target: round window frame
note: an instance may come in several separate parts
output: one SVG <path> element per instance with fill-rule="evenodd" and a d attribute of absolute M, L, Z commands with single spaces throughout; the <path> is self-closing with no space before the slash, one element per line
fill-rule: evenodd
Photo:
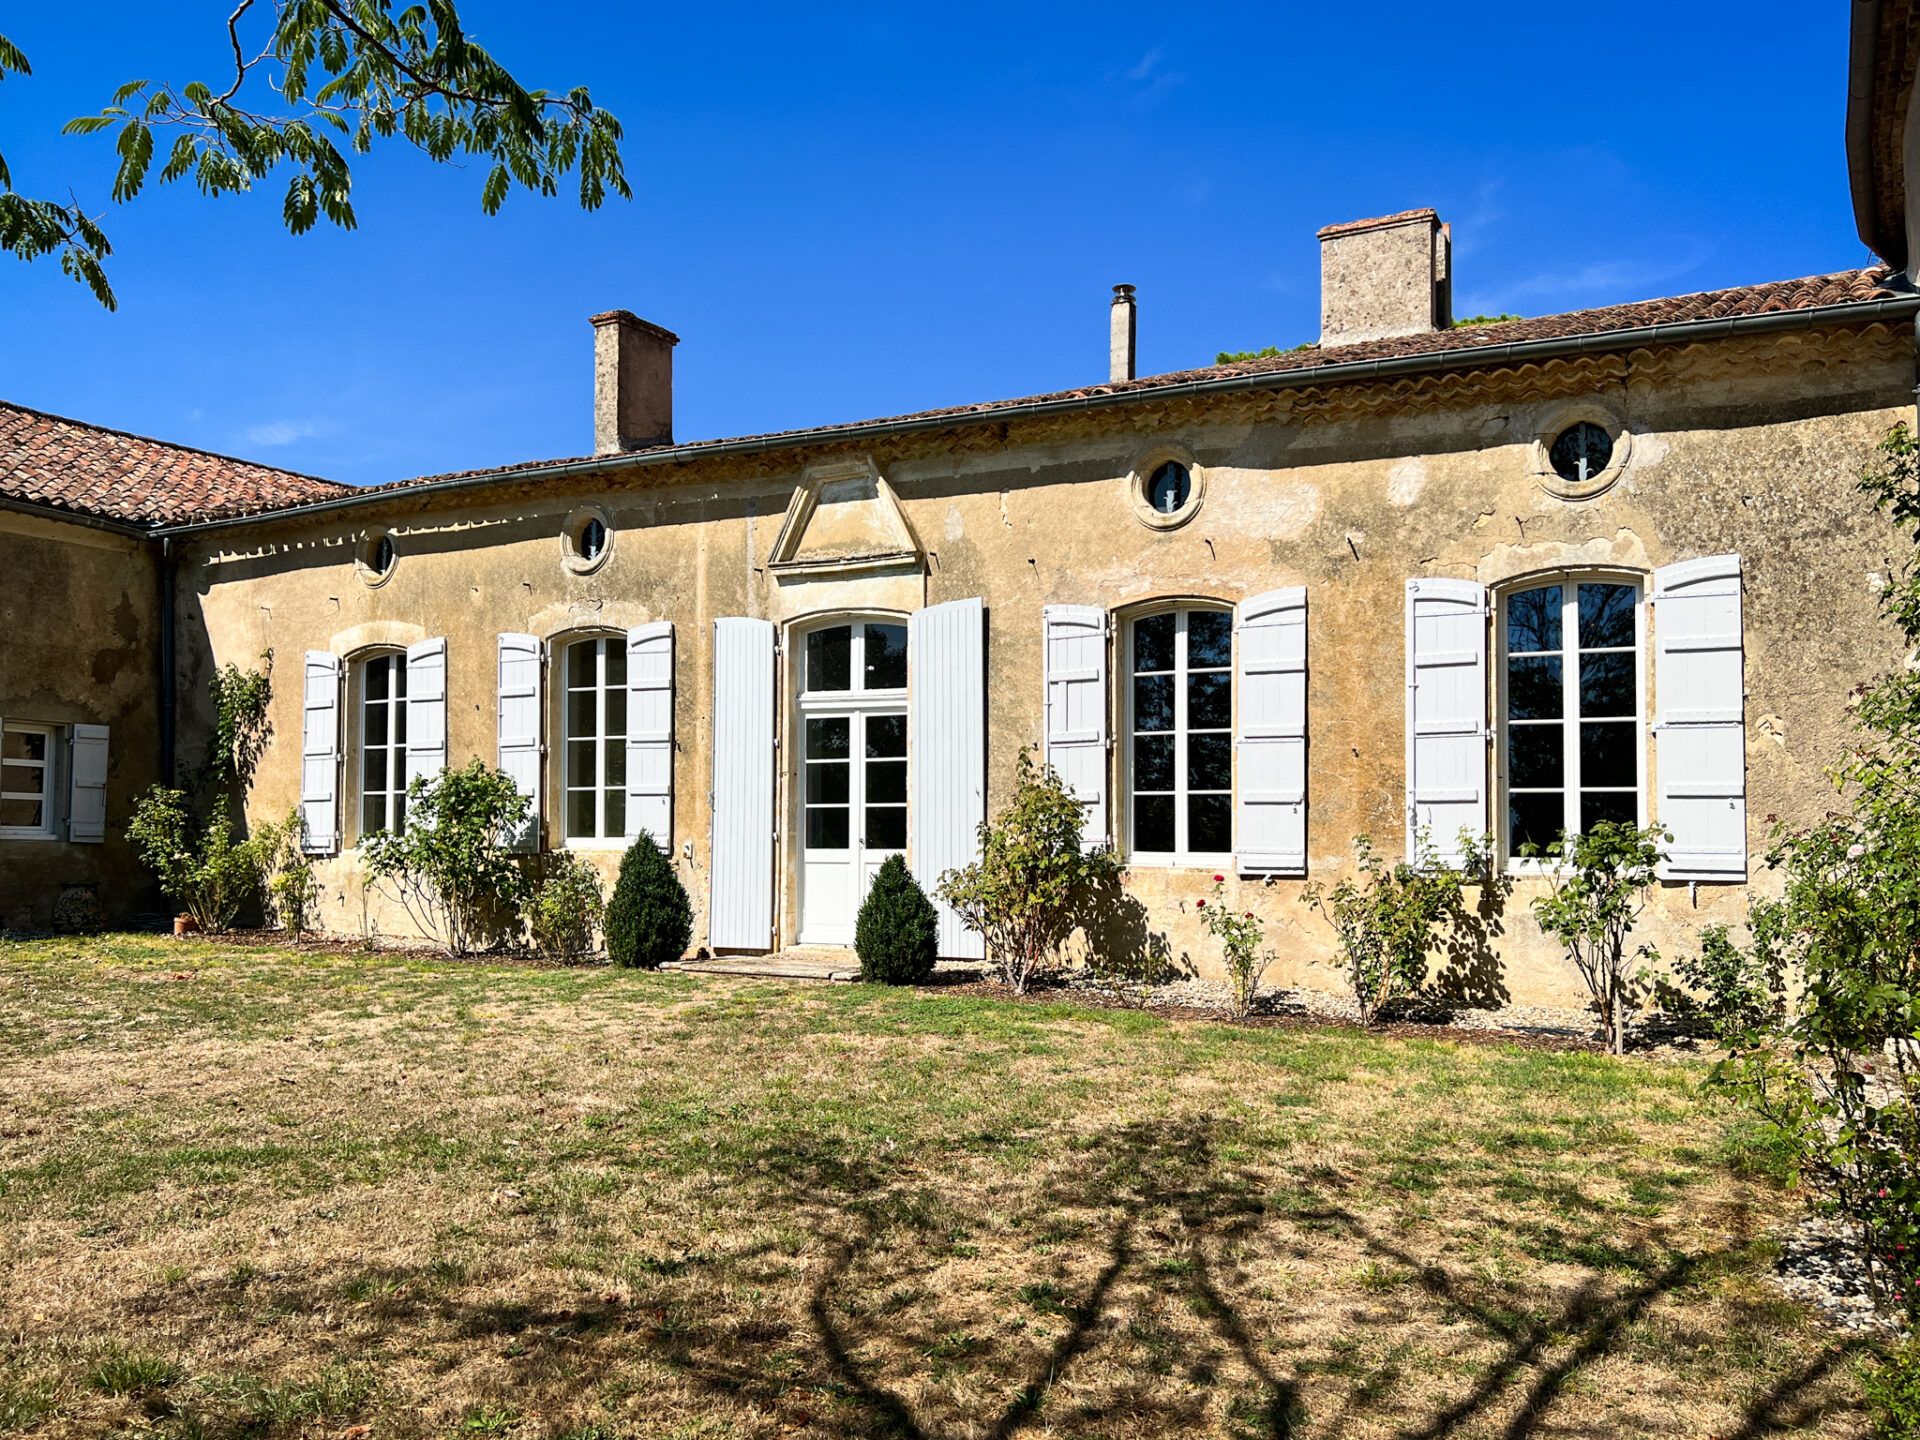
<path fill-rule="evenodd" d="M 1189 523 L 1204 504 L 1207 482 L 1206 471 L 1185 448 L 1174 446 L 1158 446 L 1139 457 L 1132 466 L 1126 480 L 1126 493 L 1136 518 L 1149 529 L 1165 532 L 1175 530 Z M 1189 492 L 1185 502 L 1171 514 L 1158 511 L 1151 504 L 1150 487 L 1154 474 L 1166 463 L 1178 463 L 1186 469 L 1189 481 Z"/>
<path fill-rule="evenodd" d="M 378 588 L 389 582 L 397 570 L 400 553 L 399 547 L 390 531 L 382 529 L 365 532 L 358 545 L 355 564 L 359 580 L 369 588 Z M 392 559 L 384 569 L 378 566 L 379 549 L 384 542 L 392 550 Z"/>
<path fill-rule="evenodd" d="M 1588 500 L 1603 494 L 1617 483 L 1631 463 L 1633 436 L 1619 415 L 1600 405 L 1584 401 L 1556 407 L 1545 414 L 1536 427 L 1530 444 L 1530 461 L 1535 481 L 1546 493 L 1567 501 Z M 1565 432 L 1584 422 L 1603 430 L 1612 440 L 1612 453 L 1607 466 L 1584 482 L 1569 480 L 1554 468 L 1551 454 L 1554 443 Z"/>
<path fill-rule="evenodd" d="M 591 575 L 606 565 L 614 549 L 616 530 L 606 510 L 597 504 L 588 504 L 576 508 L 568 514 L 561 529 L 560 539 L 563 568 L 574 575 Z M 588 524 L 598 521 L 602 527 L 606 539 L 598 555 L 589 557 L 581 551 L 581 542 Z"/>

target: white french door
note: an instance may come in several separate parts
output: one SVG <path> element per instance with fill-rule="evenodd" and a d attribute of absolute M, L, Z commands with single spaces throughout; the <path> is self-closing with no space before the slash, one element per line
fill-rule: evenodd
<path fill-rule="evenodd" d="M 907 832 L 907 717 L 904 705 L 889 705 L 825 711 L 808 708 L 801 717 L 800 782 L 802 842 L 800 944 L 844 947 L 853 943 L 856 916 L 876 873 L 890 855 L 905 853 Z"/>

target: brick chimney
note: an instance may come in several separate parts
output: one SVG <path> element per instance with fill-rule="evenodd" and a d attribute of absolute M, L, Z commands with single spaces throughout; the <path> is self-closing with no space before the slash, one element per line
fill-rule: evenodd
<path fill-rule="evenodd" d="M 1110 310 L 1110 355 L 1109 378 L 1111 383 L 1133 380 L 1136 376 L 1137 309 L 1134 285 L 1118 284 L 1113 287 L 1113 297 Z"/>
<path fill-rule="evenodd" d="M 672 353 L 679 337 L 622 309 L 591 316 L 594 329 L 594 454 L 603 455 L 672 442 Z"/>
<path fill-rule="evenodd" d="M 1320 343 L 1323 348 L 1359 341 L 1433 332 L 1451 325 L 1451 229 L 1429 208 L 1321 228 L 1322 324 Z"/>

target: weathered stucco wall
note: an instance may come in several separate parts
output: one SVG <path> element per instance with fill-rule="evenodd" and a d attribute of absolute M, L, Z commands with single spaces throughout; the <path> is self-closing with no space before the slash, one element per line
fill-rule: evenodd
<path fill-rule="evenodd" d="M 0 839 L 0 927 L 46 927 L 58 894 L 71 885 L 95 886 L 105 917 L 119 922 L 158 904 L 150 882 L 121 835 L 135 795 L 158 778 L 157 702 L 158 646 L 155 560 L 146 543 L 86 527 L 0 512 L 0 717 L 64 726 L 88 722 L 110 726 L 106 841 L 101 844 L 72 844 L 64 837 L 47 840 Z"/>
<path fill-rule="evenodd" d="M 1744 560 L 1750 845 L 1757 860 L 1773 817 L 1810 818 L 1828 801 L 1823 771 L 1843 742 L 1848 687 L 1897 658 L 1875 607 L 1892 540 L 1852 486 L 1860 464 L 1909 400 L 1914 368 L 1905 337 L 1874 326 L 1548 364 L 1527 370 L 1131 407 L 1076 418 L 900 438 L 868 451 L 925 555 L 924 573 L 804 574 L 773 568 L 775 539 L 806 467 L 858 458 L 846 449 L 627 468 L 581 480 L 386 505 L 220 533 L 183 555 L 183 664 L 195 692 L 214 661 L 276 654 L 275 740 L 260 770 L 255 807 L 282 815 L 298 797 L 299 651 L 448 637 L 450 758 L 494 757 L 495 635 L 508 629 L 552 637 L 667 618 L 677 629 L 675 858 L 699 909 L 707 888 L 711 620 L 736 613 L 791 621 L 832 610 L 888 610 L 976 595 L 989 607 L 989 811 L 998 807 L 1018 749 L 1041 736 L 1041 607 L 1060 601 L 1119 609 L 1180 595 L 1229 601 L 1289 583 L 1309 587 L 1309 845 L 1313 879 L 1335 879 L 1361 831 L 1399 853 L 1404 799 L 1404 582 L 1412 576 L 1470 576 L 1490 583 L 1571 564 L 1635 570 L 1731 550 Z M 1621 475 L 1599 495 L 1569 500 L 1541 481 L 1536 436 L 1594 407 L 1625 425 L 1632 447 Z M 1573 999 L 1578 981 L 1529 918 L 1523 879 L 1504 913 L 1493 993 L 1524 1003 Z M 1237 899 L 1276 921 L 1277 981 L 1331 986 L 1327 929 L 1299 903 L 1300 881 L 1231 883 Z M 1200 512 L 1178 529 L 1151 529 L 1135 513 L 1127 476 L 1169 445 L 1191 455 L 1206 485 Z M 1176 951 L 1216 968 L 1192 906 L 1211 884 L 1211 871 L 1134 869 L 1128 885 Z M 1644 935 L 1669 952 L 1686 949 L 1700 924 L 1744 914 L 1739 887 L 1667 887 L 1647 914 Z M 347 932 L 401 929 L 392 908 L 362 892 L 350 857 L 326 864 L 326 923 Z M 591 500 L 613 521 L 613 553 L 596 574 L 573 574 L 562 562 L 562 518 Z M 371 587 L 355 572 L 356 547 L 385 526 L 401 554 L 390 580 Z M 794 850 L 784 838 L 777 859 L 783 941 L 795 934 Z M 789 835 L 793 786 L 782 781 Z"/>

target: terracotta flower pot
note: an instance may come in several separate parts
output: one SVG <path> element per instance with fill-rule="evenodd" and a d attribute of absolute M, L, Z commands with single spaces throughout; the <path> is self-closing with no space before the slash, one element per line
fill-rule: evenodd
<path fill-rule="evenodd" d="M 181 914 L 174 917 L 173 928 L 173 934 L 177 937 L 196 933 L 201 929 L 195 919 L 189 914 Z"/>

